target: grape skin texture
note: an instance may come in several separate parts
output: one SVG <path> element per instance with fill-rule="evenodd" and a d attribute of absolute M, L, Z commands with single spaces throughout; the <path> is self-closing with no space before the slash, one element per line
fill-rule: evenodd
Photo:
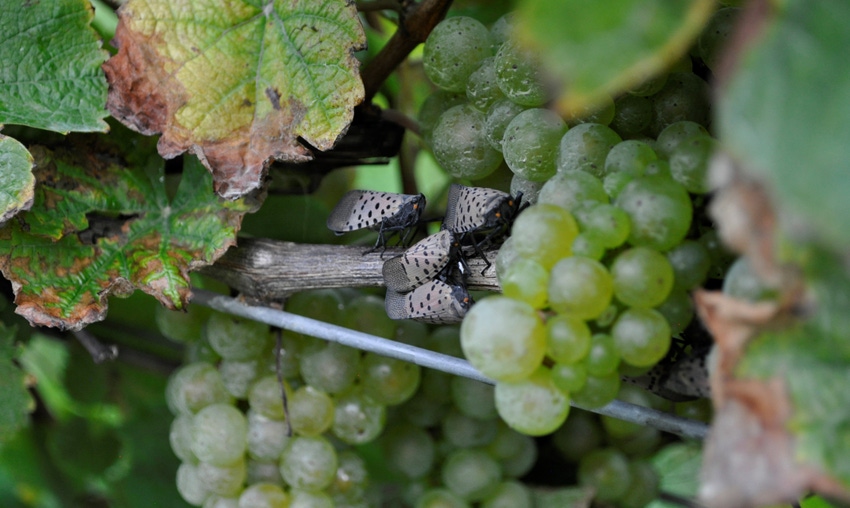
<path fill-rule="evenodd" d="M 452 107 L 441 115 L 432 133 L 432 151 L 439 164 L 454 177 L 474 180 L 486 177 L 496 170 L 503 160 L 501 154 L 491 146 L 486 137 L 484 114 L 467 104 Z"/>
<path fill-rule="evenodd" d="M 477 69 L 480 61 L 491 55 L 489 31 L 478 21 L 468 17 L 459 16 L 447 19 L 437 25 L 427 38 L 423 50 L 423 64 L 426 75 L 436 85 L 442 89 L 454 92 L 465 92 L 468 79 L 471 73 Z"/>
<path fill-rule="evenodd" d="M 570 408 L 568 395 L 556 387 L 548 368 L 541 366 L 530 376 L 526 379 L 514 382 L 507 382 L 503 381 L 496 384 L 495 392 L 496 406 L 500 416 L 511 427 L 518 431 L 531 436 L 540 436 L 548 434 L 557 429 L 566 419 Z"/>
<path fill-rule="evenodd" d="M 562 260 L 553 267 L 550 274 L 549 289 L 549 296 L 550 306 L 557 312 L 567 314 L 585 320 L 596 318 L 604 312 L 609 304 L 613 295 L 613 282 L 607 269 L 601 263 L 587 258 L 577 257 L 570 257 Z"/>
<path fill-rule="evenodd" d="M 617 196 L 615 204 L 629 215 L 631 223 L 631 229 L 628 241 L 631 245 L 649 247 L 663 252 L 679 244 L 684 238 L 690 226 L 693 212 L 690 197 L 682 186 L 668 177 L 658 176 L 644 176 L 635 178 L 629 182 Z"/>
<path fill-rule="evenodd" d="M 623 360 L 631 365 L 638 367 L 652 366 L 664 357 L 670 346 L 671 340 L 670 327 L 665 318 L 659 313 L 652 309 L 631 308 L 622 313 L 613 326 L 611 333 Z"/>

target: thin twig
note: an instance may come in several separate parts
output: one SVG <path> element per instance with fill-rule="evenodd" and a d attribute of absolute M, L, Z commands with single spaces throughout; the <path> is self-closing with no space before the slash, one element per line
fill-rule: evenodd
<path fill-rule="evenodd" d="M 112 361 L 116 359 L 118 355 L 118 348 L 114 344 L 110 345 L 104 345 L 91 333 L 85 330 L 81 330 L 72 332 L 76 339 L 81 343 L 91 356 L 93 361 L 97 364 L 107 361 Z"/>
<path fill-rule="evenodd" d="M 386 109 L 381 112 L 382 119 L 398 124 L 407 130 L 421 137 L 421 130 L 419 122 L 399 111 L 394 109 Z"/>
<path fill-rule="evenodd" d="M 282 374 L 282 362 L 281 358 L 282 342 L 282 332 L 280 328 L 275 330 L 276 344 L 276 348 L 275 355 L 277 380 L 280 388 L 285 419 L 286 427 L 286 436 L 291 437 L 293 433 L 292 428 L 290 415 L 288 407 L 288 397 L 286 391 Z"/>

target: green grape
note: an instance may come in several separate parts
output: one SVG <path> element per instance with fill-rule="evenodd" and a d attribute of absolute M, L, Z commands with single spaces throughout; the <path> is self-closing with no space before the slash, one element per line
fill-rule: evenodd
<path fill-rule="evenodd" d="M 614 104 L 614 115 L 609 126 L 613 130 L 618 133 L 621 137 L 633 136 L 642 132 L 647 129 L 652 119 L 652 104 L 650 100 L 646 98 L 630 94 L 626 94 L 616 100 Z"/>
<path fill-rule="evenodd" d="M 364 355 L 361 364 L 360 383 L 365 394 L 377 403 L 385 405 L 397 405 L 412 397 L 419 385 L 420 379 L 420 367 L 410 362 L 395 359 L 369 352 Z"/>
<path fill-rule="evenodd" d="M 552 443 L 564 458 L 572 462 L 577 462 L 584 456 L 602 446 L 604 435 L 596 418 L 591 412 L 580 410 L 573 410 L 566 421 L 552 436 Z"/>
<path fill-rule="evenodd" d="M 183 499 L 188 503 L 195 506 L 201 506 L 210 495 L 209 491 L 199 478 L 197 472 L 197 466 L 192 464 L 183 463 L 177 468 L 176 479 L 176 485 L 178 492 Z"/>
<path fill-rule="evenodd" d="M 579 171 L 564 173 L 559 173 L 545 183 L 538 196 L 538 203 L 554 205 L 571 212 L 577 209 L 589 201 L 607 203 L 609 199 L 600 180 L 591 174 Z"/>
<path fill-rule="evenodd" d="M 571 393 L 571 397 L 575 405 L 579 407 L 590 409 L 598 408 L 604 406 L 615 399 L 620 387 L 620 377 L 618 373 L 613 373 L 605 376 L 587 376 L 584 387 L 578 391 Z"/>
<path fill-rule="evenodd" d="M 643 308 L 650 308 L 661 304 L 668 296 L 673 286 L 674 274 L 672 267 L 666 257 L 657 251 L 646 247 L 634 247 L 620 253 L 611 264 L 610 271 L 613 280 L 614 294 L 619 301 L 628 306 Z"/>
<path fill-rule="evenodd" d="M 521 259 L 519 255 L 513 247 L 513 237 L 508 237 L 499 249 L 495 260 L 496 272 L 499 278 L 503 277 L 508 267 L 512 265 L 517 259 Z"/>
<path fill-rule="evenodd" d="M 446 458 L 442 466 L 441 477 L 445 486 L 459 497 L 469 502 L 475 502 L 483 500 L 494 492 L 501 479 L 502 472 L 498 463 L 483 451 L 476 449 L 460 449 L 452 452 Z"/>
<path fill-rule="evenodd" d="M 460 343 L 460 328 L 457 326 L 442 326 L 435 329 L 428 338 L 428 348 L 436 352 L 459 358 L 463 358 L 463 352 Z"/>
<path fill-rule="evenodd" d="M 205 330 L 205 335 L 211 346 L 223 359 L 238 361 L 243 361 L 258 358 L 269 345 L 269 328 L 266 324 L 222 313 L 214 313 L 208 321 Z"/>
<path fill-rule="evenodd" d="M 386 420 L 386 407 L 373 401 L 359 390 L 355 388 L 335 398 L 335 413 L 332 431 L 337 438 L 349 444 L 362 444 L 370 442 L 380 434 L 384 427 Z"/>
<path fill-rule="evenodd" d="M 578 234 L 578 227 L 573 217 L 568 211 L 550 204 L 539 203 L 524 210 L 514 222 L 511 232 L 513 238 L 512 247 L 520 257 L 531 259 L 541 264 L 544 268 L 549 269 L 561 259 L 570 255 L 572 243 Z"/>
<path fill-rule="evenodd" d="M 658 497 L 660 486 L 660 480 L 658 474 L 653 467 L 648 461 L 633 461 L 629 463 L 629 475 L 631 479 L 625 492 L 620 501 L 621 508 L 642 508 L 648 505 Z"/>
<path fill-rule="evenodd" d="M 186 344 L 183 360 L 184 364 L 189 364 L 203 362 L 203 363 L 216 364 L 221 360 L 221 357 L 214 351 L 203 333 L 200 338 L 201 339 Z"/>
<path fill-rule="evenodd" d="M 606 268 L 597 261 L 581 257 L 570 257 L 560 261 L 551 269 L 549 284 L 549 300 L 551 308 L 557 312 L 585 320 L 597 318 L 610 304 L 613 293 L 613 284 L 611 276 Z"/>
<path fill-rule="evenodd" d="M 524 380 L 511 382 L 501 381 L 496 384 L 495 393 L 496 406 L 499 414 L 509 426 L 522 433 L 534 436 L 549 434 L 559 427 L 566 420 L 570 407 L 570 400 L 568 395 L 559 389 L 553 382 L 550 370 L 541 365 L 537 370 Z"/>
<path fill-rule="evenodd" d="M 246 465 L 246 484 L 251 485 L 257 483 L 270 483 L 283 486 L 283 480 L 280 474 L 279 461 L 279 457 L 273 461 L 260 461 L 248 458 Z"/>
<path fill-rule="evenodd" d="M 170 310 L 162 306 L 155 307 L 155 320 L 158 330 L 165 336 L 173 341 L 183 343 L 191 343 L 197 341 L 201 337 L 203 328 L 207 321 L 212 311 L 206 308 L 195 305 L 187 307 L 186 312 L 178 312 Z"/>
<path fill-rule="evenodd" d="M 701 125 L 695 122 L 685 120 L 672 123 L 659 133 L 656 142 L 656 149 L 658 154 L 665 159 L 669 159 L 680 143 L 697 135 L 709 135 L 707 129 Z"/>
<path fill-rule="evenodd" d="M 287 433 L 287 424 L 283 421 L 270 418 L 250 409 L 247 413 L 247 449 L 249 457 L 258 461 L 278 461 L 289 440 Z"/>
<path fill-rule="evenodd" d="M 697 41 L 698 53 L 707 67 L 716 73 L 718 70 L 718 64 L 722 58 L 726 47 L 733 35 L 736 23 L 741 13 L 741 8 L 728 7 L 717 10 L 712 16 L 704 28 Z"/>
<path fill-rule="evenodd" d="M 458 16 L 445 19 L 437 25 L 429 35 L 423 48 L 423 65 L 426 76 L 441 89 L 456 92 L 464 92 L 470 75 L 476 70 L 480 61 L 491 55 L 491 40 L 488 30 L 478 21 L 468 17 Z"/>
<path fill-rule="evenodd" d="M 591 487 L 595 489 L 597 499 L 604 501 L 616 501 L 623 498 L 631 481 L 628 459 L 616 449 L 605 448 L 591 452 L 583 457 L 579 464 L 578 476 L 580 485 Z"/>
<path fill-rule="evenodd" d="M 233 463 L 242 457 L 246 448 L 247 421 L 243 413 L 231 405 L 218 403 L 205 407 L 195 415 L 193 420 L 191 450 L 200 461 L 219 466 L 224 466 Z"/>
<path fill-rule="evenodd" d="M 530 205 L 537 203 L 539 193 L 545 182 L 534 182 L 521 177 L 517 175 L 513 175 L 510 187 L 510 195 L 515 196 L 522 192 L 522 200 Z"/>
<path fill-rule="evenodd" d="M 345 315 L 344 326 L 351 329 L 378 336 L 384 338 L 392 338 L 395 334 L 397 323 L 388 317 L 385 308 L 384 299 L 375 295 L 365 294 L 360 294 L 349 302 L 345 309 Z"/>
<path fill-rule="evenodd" d="M 325 393 L 309 385 L 305 385 L 297 389 L 288 402 L 289 414 L 293 432 L 303 436 L 317 436 L 322 434 L 332 426 L 334 415 L 334 404 L 332 399 Z"/>
<path fill-rule="evenodd" d="M 238 498 L 230 497 L 224 497 L 217 495 L 213 494 L 204 501 L 203 508 L 239 508 L 238 502 Z"/>
<path fill-rule="evenodd" d="M 660 176 L 645 176 L 635 178 L 620 192 L 614 203 L 630 216 L 631 228 L 628 242 L 633 245 L 653 248 L 660 251 L 665 251 L 680 243 L 690 227 L 693 212 L 690 198 L 683 187 L 671 179 Z"/>
<path fill-rule="evenodd" d="M 549 272 L 537 262 L 530 259 L 520 258 L 504 271 L 504 275 L 498 279 L 504 295 L 514 299 L 528 304 L 537 310 L 545 307 L 547 302 L 546 284 L 549 278 Z"/>
<path fill-rule="evenodd" d="M 645 166 L 659 158 L 654 150 L 645 142 L 637 140 L 625 140 L 615 145 L 610 151 L 606 157 L 604 167 L 604 172 L 606 175 L 616 172 L 623 172 L 630 173 L 635 176 L 643 176 Z"/>
<path fill-rule="evenodd" d="M 529 180 L 540 182 L 545 181 L 554 175 L 556 171 L 555 164 L 559 143 L 567 128 L 563 120 L 554 112 L 546 109 L 538 108 L 532 108 L 524 111 L 515 116 L 508 125 L 504 133 L 502 143 L 502 150 L 506 163 L 515 174 Z"/>
<path fill-rule="evenodd" d="M 683 417 L 708 423 L 712 420 L 713 414 L 713 407 L 710 399 L 697 399 L 697 400 L 676 403 L 674 407 L 675 415 Z"/>
<path fill-rule="evenodd" d="M 727 250 L 720 238 L 716 230 L 708 230 L 697 240 L 708 252 L 711 263 L 709 270 L 708 277 L 718 279 L 724 278 L 729 268 L 736 258 L 734 254 Z"/>
<path fill-rule="evenodd" d="M 422 478 L 430 472 L 435 462 L 436 454 L 436 448 L 434 440 L 428 432 L 419 427 L 411 425 L 401 425 L 391 429 L 382 438 L 384 456 L 387 462 L 387 466 L 402 473 L 406 478 L 413 479 Z"/>
<path fill-rule="evenodd" d="M 504 98 L 504 94 L 498 86 L 495 63 L 495 57 L 488 57 L 481 61 L 479 67 L 470 76 L 466 88 L 466 95 L 470 103 L 481 112 L 486 113 L 493 104 L 497 101 Z"/>
<path fill-rule="evenodd" d="M 589 350 L 591 339 L 591 332 L 585 321 L 580 318 L 562 314 L 554 316 L 546 321 L 547 355 L 557 362 L 568 364 L 576 363 L 584 358 Z"/>
<path fill-rule="evenodd" d="M 561 139 L 557 162 L 557 169 L 558 173 L 574 171 L 584 171 L 600 178 L 605 176 L 605 161 L 610 150 L 622 140 L 618 134 L 605 125 L 590 123 L 578 125 L 568 130 Z"/>
<path fill-rule="evenodd" d="M 583 362 L 588 375 L 595 376 L 604 376 L 616 372 L 620 361 L 619 355 L 614 342 L 610 335 L 604 334 L 595 334 L 591 339 L 590 349 Z"/>
<path fill-rule="evenodd" d="M 624 243 L 629 235 L 631 227 L 629 216 L 621 209 L 613 205 L 605 203 L 587 205 L 582 208 L 582 212 L 575 215 L 580 229 L 583 233 L 589 234 L 601 244 L 603 248 L 610 249 L 618 247 Z"/>
<path fill-rule="evenodd" d="M 674 271 L 674 288 L 683 291 L 688 291 L 702 285 L 707 278 L 711 263 L 709 253 L 701 243 L 693 240 L 685 240 L 668 251 L 666 255 Z"/>
<path fill-rule="evenodd" d="M 525 48 L 513 41 L 507 41 L 500 48 L 496 56 L 496 69 L 499 86 L 504 94 L 515 103 L 530 107 L 539 107 L 546 103 L 549 98 L 549 94 L 542 75 L 542 66 L 539 60 L 539 56 L 535 51 Z"/>
<path fill-rule="evenodd" d="M 432 137 L 432 151 L 438 163 L 453 177 L 474 180 L 483 178 L 494 172 L 503 160 L 501 154 L 490 145 L 486 138 L 485 129 L 485 115 L 468 104 L 453 107 L 442 114 L 433 130 Z"/>
<path fill-rule="evenodd" d="M 515 14 L 512 12 L 508 12 L 495 21 L 490 28 L 491 39 L 493 40 L 494 48 L 496 51 L 503 44 L 509 40 L 515 29 Z"/>
<path fill-rule="evenodd" d="M 443 438 L 454 447 L 461 448 L 468 448 L 485 446 L 492 442 L 497 433 L 498 427 L 496 419 L 484 420 L 474 418 L 467 416 L 456 409 L 451 409 L 442 422 L 441 427 Z"/>
<path fill-rule="evenodd" d="M 705 126 L 710 118 L 710 107 L 709 88 L 707 83 L 693 73 L 675 72 L 670 74 L 663 88 L 651 97 L 654 115 L 649 131 L 653 136 L 657 136 L 663 129 L 673 123 L 685 120 L 692 121 Z"/>
<path fill-rule="evenodd" d="M 402 415 L 404 419 L 413 424 L 425 428 L 432 427 L 438 425 L 443 419 L 450 409 L 450 405 L 446 403 L 435 401 L 429 398 L 421 389 L 410 399 L 401 405 L 398 412 Z M 427 377 L 427 369 L 426 373 L 423 377 L 423 385 Z"/>
<path fill-rule="evenodd" d="M 694 315 L 694 304 L 689 295 L 683 291 L 674 288 L 670 293 L 664 302 L 655 308 L 666 320 L 670 326 L 670 333 L 674 336 L 678 335 L 684 331 L 693 319 Z"/>
<path fill-rule="evenodd" d="M 587 376 L 587 371 L 584 363 L 575 363 L 571 364 L 555 363 L 551 368 L 553 383 L 561 390 L 569 394 L 581 390 L 584 386 Z"/>
<path fill-rule="evenodd" d="M 526 108 L 508 99 L 500 99 L 491 105 L 490 109 L 486 112 L 485 125 L 484 129 L 486 138 L 491 147 L 500 152 L 502 152 L 504 134 L 508 126 L 513 119 Z"/>
<path fill-rule="evenodd" d="M 197 459 L 191 449 L 193 419 L 191 415 L 185 414 L 180 414 L 171 423 L 169 434 L 169 442 L 174 453 L 182 462 L 191 463 L 197 463 Z"/>
<path fill-rule="evenodd" d="M 631 422 L 608 416 L 601 416 L 600 419 L 603 427 L 610 438 L 615 439 L 624 438 L 635 434 L 641 430 L 644 426 Z M 647 392 L 633 385 L 625 384 L 621 386 L 617 399 L 622 401 L 645 407 L 651 407 L 651 401 Z"/>
<path fill-rule="evenodd" d="M 567 116 L 567 122 L 571 127 L 583 123 L 595 123 L 608 126 L 612 121 L 615 114 L 615 104 L 611 97 L 606 95 L 600 99 L 598 104 L 588 105 L 578 108 L 574 108 Z"/>
<path fill-rule="evenodd" d="M 401 320 L 396 322 L 396 330 L 393 338 L 398 342 L 419 347 L 425 348 L 428 338 L 429 331 L 427 324 L 412 320 Z"/>
<path fill-rule="evenodd" d="M 628 91 L 629 94 L 641 97 L 648 97 L 657 93 L 662 90 L 668 78 L 667 72 L 651 76 L 646 79 L 639 85 L 633 88 Z"/>
<path fill-rule="evenodd" d="M 504 461 L 519 455 L 522 451 L 528 438 L 529 437 L 512 429 L 500 419 L 496 419 L 497 429 L 495 437 L 485 447 L 486 452 L 499 462 Z"/>
<path fill-rule="evenodd" d="M 641 426 L 634 434 L 626 437 L 618 438 L 612 438 L 611 443 L 620 451 L 630 457 L 646 457 L 651 455 L 658 450 L 662 442 L 661 432 L 654 428 L 646 426 Z"/>
<path fill-rule="evenodd" d="M 668 162 L 664 160 L 656 160 L 647 164 L 644 168 L 644 176 L 659 176 L 667 178 L 672 179 L 672 175 L 670 170 L 670 166 Z"/>
<path fill-rule="evenodd" d="M 295 488 L 313 491 L 318 491 L 327 488 L 334 480 L 338 464 L 336 452 L 332 444 L 322 437 L 312 437 L 298 436 L 291 439 L 281 458 L 280 467 L 281 476 L 287 484 Z"/>
<path fill-rule="evenodd" d="M 618 172 L 606 175 L 603 181 L 603 188 L 611 200 L 615 200 L 623 189 L 636 177 L 630 173 Z"/>
<path fill-rule="evenodd" d="M 288 508 L 334 508 L 335 506 L 333 499 L 324 492 L 312 492 L 299 489 L 292 489 L 291 493 L 291 499 Z"/>
<path fill-rule="evenodd" d="M 283 378 L 288 379 L 294 378 L 299 376 L 299 357 L 302 346 L 306 340 L 303 335 L 285 330 L 273 333 L 274 343 L 268 353 L 263 353 L 265 373 L 272 373 L 277 374 L 279 371 Z M 279 333 L 280 347 L 278 349 L 277 339 L 277 333 Z M 280 365 L 278 368 L 278 350 L 280 358 Z"/>
<path fill-rule="evenodd" d="M 497 415 L 493 398 L 493 386 L 476 380 L 457 376 L 451 378 L 451 383 L 450 387 L 452 400 L 456 408 L 465 415 L 475 419 L 486 420 L 494 419 Z"/>
<path fill-rule="evenodd" d="M 356 453 L 352 450 L 346 450 L 338 453 L 338 467 L 332 484 L 327 490 L 334 498 L 353 499 L 363 497 L 369 479 L 368 474 L 364 460 Z"/>
<path fill-rule="evenodd" d="M 471 505 L 448 489 L 442 488 L 432 488 L 425 492 L 416 502 L 414 508 L 469 508 Z"/>
<path fill-rule="evenodd" d="M 220 363 L 218 368 L 227 391 L 234 397 L 238 399 L 246 399 L 250 385 L 258 378 L 261 360 L 255 359 L 244 361 L 224 360 Z"/>
<path fill-rule="evenodd" d="M 246 488 L 239 497 L 239 508 L 287 508 L 291 506 L 289 497 L 280 486 L 268 483 L 257 483 Z"/>
<path fill-rule="evenodd" d="M 482 501 L 481 508 L 531 508 L 535 507 L 533 495 L 530 489 L 518 481 L 506 481 L 499 484 L 491 495 Z"/>
<path fill-rule="evenodd" d="M 606 250 L 601 241 L 595 235 L 585 232 L 581 232 L 575 239 L 572 246 L 573 254 L 575 256 L 579 256 L 598 261 L 601 260 L 604 255 Z"/>
<path fill-rule="evenodd" d="M 726 294 L 731 297 L 753 302 L 771 299 L 775 297 L 776 290 L 765 283 L 754 269 L 751 263 L 747 257 L 743 256 L 737 259 L 729 268 L 723 282 L 722 291 Z"/>
<path fill-rule="evenodd" d="M 330 343 L 322 343 L 317 346 L 302 351 L 300 361 L 300 371 L 304 382 L 320 390 L 330 394 L 340 393 L 351 387 L 359 371 L 361 354 L 359 350 L 338 344 L 330 341 Z"/>
<path fill-rule="evenodd" d="M 630 308 L 622 313 L 613 326 L 611 332 L 622 360 L 634 366 L 640 367 L 653 365 L 665 356 L 670 346 L 671 340 L 670 327 L 665 318 L 658 312 L 652 309 L 636 308 Z"/>
<path fill-rule="evenodd" d="M 716 142 L 713 138 L 703 135 L 697 135 L 680 143 L 672 153 L 669 161 L 671 174 L 674 180 L 683 185 L 687 191 L 696 194 L 704 194 L 709 192 L 708 172 L 709 162 L 716 149 Z"/>
<path fill-rule="evenodd" d="M 538 450 L 535 440 L 530 436 L 517 433 L 519 438 L 521 438 L 521 445 L 517 453 L 500 461 L 501 468 L 504 476 L 508 478 L 519 478 L 524 476 L 530 471 L 537 461 L 538 455 Z"/>
<path fill-rule="evenodd" d="M 611 325 L 619 314 L 620 308 L 616 303 L 613 303 L 607 307 L 594 321 L 597 327 L 605 328 Z"/>
<path fill-rule="evenodd" d="M 468 312 L 461 326 L 461 344 L 465 356 L 470 363 L 483 374 L 497 380 L 520 380 L 531 374 L 540 364 L 544 356 L 546 344 L 545 329 L 540 317 L 532 307 L 524 303 L 502 296 L 493 296 L 480 301 Z"/>
<path fill-rule="evenodd" d="M 443 404 L 447 404 L 452 403 L 451 392 L 451 382 L 452 376 L 447 373 L 431 369 L 426 369 L 423 375 L 420 391 L 431 400 Z M 463 353 L 461 350 L 461 357 Z"/>
<path fill-rule="evenodd" d="M 226 388 L 219 372 L 214 366 L 204 362 L 197 362 L 183 366 L 171 375 L 166 388 L 166 400 L 169 408 L 173 414 L 194 414 L 203 408 L 212 404 L 231 402 L 231 397 Z"/>
<path fill-rule="evenodd" d="M 222 496 L 232 497 L 238 495 L 242 489 L 246 476 L 246 466 L 244 458 L 241 458 L 235 462 L 225 465 L 218 466 L 204 462 L 200 462 L 197 467 L 197 474 L 199 479 L 209 492 Z"/>
<path fill-rule="evenodd" d="M 285 381 L 281 384 L 275 375 L 268 375 L 256 381 L 251 387 L 248 396 L 249 405 L 252 410 L 269 418 L 277 420 L 283 420 L 285 416 L 283 405 L 283 395 L 282 390 L 286 390 L 287 398 L 292 396 L 291 389 Z"/>
<path fill-rule="evenodd" d="M 419 123 L 421 138 L 427 146 L 432 146 L 433 138 L 433 130 L 442 114 L 449 109 L 455 106 L 464 104 L 468 101 L 465 94 L 441 90 L 437 90 L 426 98 L 419 110 L 417 118 Z"/>

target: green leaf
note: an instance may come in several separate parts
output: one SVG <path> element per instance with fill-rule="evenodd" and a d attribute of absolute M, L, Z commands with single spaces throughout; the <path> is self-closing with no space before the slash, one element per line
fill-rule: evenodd
<path fill-rule="evenodd" d="M 805 229 L 807 235 L 813 231 L 835 248 L 846 249 L 850 244 L 850 229 L 843 218 L 850 215 L 850 181 L 847 162 L 850 158 L 850 145 L 840 140 L 850 139 L 850 68 L 847 64 L 847 49 L 850 45 L 850 3 L 843 0 L 830 0 L 812 3 L 804 0 L 790 0 L 778 4 L 784 7 L 765 29 L 760 40 L 739 58 L 740 66 L 720 96 L 717 122 L 719 136 L 725 147 L 749 169 L 764 177 L 775 192 L 777 206 L 807 219 L 812 228 Z"/>
<path fill-rule="evenodd" d="M 122 7 L 116 35 L 119 53 L 103 66 L 111 85 L 108 106 L 114 116 L 143 134 L 163 133 L 157 148 L 166 159 L 188 150 L 196 154 L 214 174 L 217 192 L 232 199 L 259 187 L 268 160 L 304 161 L 311 156 L 307 148 L 298 141 L 299 137 L 322 151 L 331 148 L 353 119 L 353 107 L 363 101 L 364 91 L 353 52 L 364 45 L 365 37 L 353 3 L 345 0 L 321 0 L 298 2 L 203 0 L 131 0 Z"/>
<path fill-rule="evenodd" d="M 668 67 L 683 55 L 707 21 L 716 5 L 710 0 L 611 0 L 604 2 L 590 2 L 583 0 L 525 0 L 518 5 L 520 39 L 540 51 L 546 69 L 561 81 L 563 92 L 558 101 L 558 109 L 567 114 L 596 104 L 606 96 L 612 96 L 637 85 Z"/>
<path fill-rule="evenodd" d="M 27 389 L 24 372 L 14 363 L 16 352 L 13 343 L 15 336 L 15 329 L 7 327 L 0 321 L 0 387 L 4 387 L 0 391 L 0 445 L 7 442 L 21 429 L 26 426 L 29 421 L 29 413 L 34 407 L 34 402 Z"/>
<path fill-rule="evenodd" d="M 183 176 L 174 198 L 169 202 L 162 165 L 150 166 L 140 161 L 128 168 L 118 163 L 114 146 L 107 146 L 105 141 L 86 138 L 53 151 L 41 147 L 33 147 L 39 184 L 32 209 L 0 230 L 0 268 L 15 287 L 17 312 L 34 324 L 77 329 L 105 317 L 108 294 L 126 295 L 138 288 L 155 297 L 164 305 L 173 309 L 183 309 L 190 293 L 188 272 L 211 263 L 233 244 L 243 215 L 250 209 L 243 200 L 227 202 L 206 191 L 211 187 L 211 175 L 193 158 L 187 158 Z"/>
<path fill-rule="evenodd" d="M 103 119 L 107 114 L 106 108 L 107 84 L 101 66 L 109 55 L 101 49 L 97 35 L 89 25 L 94 15 L 89 0 L 52 0 L 46 1 L 14 2 L 5 6 L 0 21 L 0 33 L 4 39 L 0 47 L 0 83 L 0 123 L 20 124 L 58 132 L 81 131 L 105 131 L 109 128 Z"/>
<path fill-rule="evenodd" d="M 691 443 L 670 444 L 661 449 L 651 460 L 660 477 L 659 490 L 692 499 L 696 498 L 699 485 L 699 474 L 702 461 L 702 456 L 700 443 Z M 671 508 L 677 505 L 661 501 L 653 501 L 648 508 Z"/>
<path fill-rule="evenodd" d="M 32 173 L 33 165 L 33 160 L 32 156 L 21 143 L 14 139 L 0 134 L 0 190 L 0 225 L 20 211 L 28 208 L 32 205 L 35 178 Z"/>

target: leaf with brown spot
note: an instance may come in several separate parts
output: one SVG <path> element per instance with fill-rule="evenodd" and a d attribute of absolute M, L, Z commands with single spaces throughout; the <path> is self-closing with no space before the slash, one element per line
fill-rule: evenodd
<path fill-rule="evenodd" d="M 212 263 L 233 244 L 244 214 L 250 209 L 244 200 L 225 201 L 211 193 L 212 178 L 195 158 L 188 157 L 175 197 L 169 202 L 161 160 L 157 157 L 142 158 L 129 165 L 120 158 L 114 144 L 107 145 L 103 138 L 85 136 L 76 138 L 65 146 L 53 150 L 34 146 L 37 185 L 33 208 L 0 228 L 0 269 L 13 286 L 17 311 L 35 325 L 79 329 L 106 316 L 108 294 L 126 295 L 138 288 L 153 296 L 168 308 L 184 308 L 190 295 L 188 272 Z"/>
<path fill-rule="evenodd" d="M 168 159 L 186 151 L 194 153 L 213 174 L 216 190 L 222 197 L 237 198 L 261 186 L 264 171 L 272 159 L 291 162 L 307 161 L 312 155 L 298 138 L 323 151 L 332 147 L 353 119 L 353 108 L 363 100 L 364 93 L 354 52 L 365 47 L 365 37 L 353 3 L 343 0 L 298 0 L 291 2 L 232 2 L 224 0 L 131 0 L 120 8 L 116 42 L 120 52 L 103 65 L 110 85 L 107 107 L 115 118 L 143 134 L 162 133 L 157 150 Z"/>

